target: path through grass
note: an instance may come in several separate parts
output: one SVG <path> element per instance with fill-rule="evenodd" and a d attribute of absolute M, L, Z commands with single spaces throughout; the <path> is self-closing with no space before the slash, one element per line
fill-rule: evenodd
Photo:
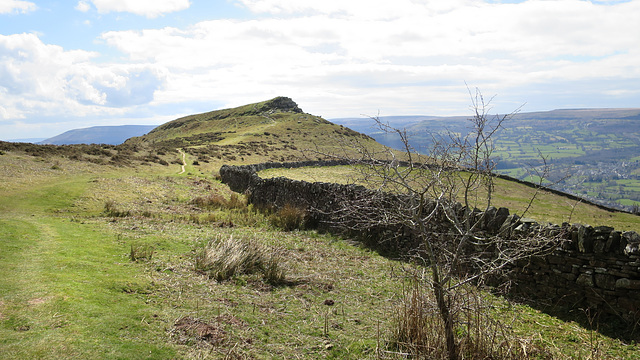
<path fill-rule="evenodd" d="M 169 357 L 176 352 L 165 345 L 162 327 L 144 327 L 145 319 L 152 319 L 154 309 L 147 307 L 143 297 L 135 295 L 146 287 L 144 283 L 135 281 L 140 267 L 126 258 L 125 245 L 115 241 L 113 234 L 96 225 L 86 224 L 64 215 L 73 209 L 73 203 L 86 189 L 90 178 L 82 176 L 70 178 L 54 178 L 31 189 L 0 197 L 1 218 L 0 223 L 0 345 L 3 359 L 52 358 L 135 358 L 142 354 L 164 357 Z M 141 342 L 139 333 L 153 331 L 155 336 L 146 336 Z"/>

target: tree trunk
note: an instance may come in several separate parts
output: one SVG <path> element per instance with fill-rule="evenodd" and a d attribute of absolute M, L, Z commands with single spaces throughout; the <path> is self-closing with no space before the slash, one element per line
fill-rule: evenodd
<path fill-rule="evenodd" d="M 446 299 L 446 295 L 442 285 L 439 280 L 434 278 L 433 286 L 439 312 L 444 325 L 446 343 L 449 360 L 458 360 L 458 351 L 455 339 L 453 318 L 452 318 L 449 305 Z"/>

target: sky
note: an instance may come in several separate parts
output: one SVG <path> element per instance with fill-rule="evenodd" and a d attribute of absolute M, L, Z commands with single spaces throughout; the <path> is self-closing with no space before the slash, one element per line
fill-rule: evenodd
<path fill-rule="evenodd" d="M 522 112 L 570 108 L 640 108 L 640 0 L 610 1 L 565 0 L 321 0 L 0 0 L 0 140 L 52 137 L 67 130 L 102 125 L 157 125 L 183 116 L 267 100 L 277 96 L 291 97 L 304 111 L 328 119 L 342 117 L 410 115 L 470 115 L 470 93 L 479 89 L 495 113 L 507 113 L 521 107 Z"/>

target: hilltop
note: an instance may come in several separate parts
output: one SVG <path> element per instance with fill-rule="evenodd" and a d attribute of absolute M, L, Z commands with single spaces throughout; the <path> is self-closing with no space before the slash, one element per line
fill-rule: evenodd
<path fill-rule="evenodd" d="M 161 125 L 145 135 L 127 140 L 124 144 L 149 146 L 165 151 L 180 148 L 197 158 L 198 163 L 226 161 L 231 162 L 290 161 L 322 158 L 322 153 L 334 152 L 354 140 L 376 147 L 380 146 L 370 137 L 340 125 L 335 124 L 320 117 L 303 112 L 293 100 L 287 97 L 277 97 L 270 100 L 228 109 L 219 110 L 183 117 Z"/>
<path fill-rule="evenodd" d="M 164 165 L 183 163 L 183 153 L 188 154 L 189 166 L 194 165 L 193 170 L 202 174 L 216 172 L 222 164 L 254 163 L 276 161 L 318 160 L 326 158 L 328 154 L 343 154 L 353 148 L 352 143 L 357 142 L 371 149 L 382 149 L 381 145 L 372 138 L 343 126 L 334 124 L 320 117 L 303 112 L 291 98 L 277 97 L 270 100 L 238 107 L 213 111 L 179 118 L 156 127 L 145 135 L 130 138 L 118 145 L 91 142 L 79 140 L 70 145 L 59 145 L 0 142 L 0 151 L 17 151 L 41 157 L 61 156 L 79 161 L 120 166 L 136 166 L 154 163 Z M 96 128 L 92 128 L 92 138 L 96 138 Z"/>

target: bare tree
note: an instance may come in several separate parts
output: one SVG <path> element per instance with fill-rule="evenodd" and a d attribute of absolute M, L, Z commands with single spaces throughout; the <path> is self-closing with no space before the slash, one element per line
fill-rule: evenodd
<path fill-rule="evenodd" d="M 429 268 L 428 287 L 435 300 L 435 307 L 443 325 L 448 359 L 458 359 L 460 355 L 455 331 L 459 315 L 453 308 L 456 297 L 456 291 L 468 283 L 478 281 L 490 274 L 495 274 L 517 260 L 548 251 L 553 241 L 550 237 L 535 233 L 513 238 L 507 211 L 493 207 L 495 161 L 493 138 L 502 127 L 517 111 L 504 115 L 489 116 L 491 98 L 487 102 L 478 90 L 470 92 L 473 115 L 469 120 L 469 132 L 465 134 L 432 134 L 432 145 L 426 154 L 421 154 L 412 147 L 409 133 L 404 129 L 396 129 L 377 117 L 372 118 L 381 130 L 399 136 L 403 147 L 401 152 L 390 149 L 375 150 L 353 143 L 348 146 L 357 148 L 359 159 L 351 159 L 363 182 L 375 190 L 359 198 L 346 200 L 335 215 L 340 225 L 363 237 L 372 236 L 411 250 L 414 258 L 419 260 Z"/>

